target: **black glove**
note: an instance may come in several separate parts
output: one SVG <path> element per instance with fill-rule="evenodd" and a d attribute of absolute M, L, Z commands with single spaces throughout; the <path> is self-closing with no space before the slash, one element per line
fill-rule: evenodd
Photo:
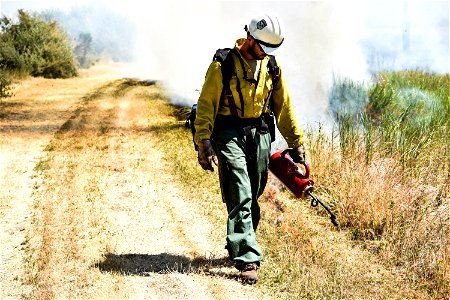
<path fill-rule="evenodd" d="M 214 171 L 212 164 L 213 162 L 217 167 L 217 158 L 215 153 L 212 147 L 210 140 L 203 140 L 199 143 L 198 156 L 198 160 L 203 169 L 206 170 Z"/>
<path fill-rule="evenodd" d="M 306 160 L 305 148 L 303 144 L 298 147 L 290 149 L 289 150 L 289 154 L 294 162 L 297 163 L 304 164 Z"/>

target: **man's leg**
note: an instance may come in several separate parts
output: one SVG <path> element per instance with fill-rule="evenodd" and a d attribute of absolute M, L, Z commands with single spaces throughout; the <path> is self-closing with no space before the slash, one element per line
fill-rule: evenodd
<path fill-rule="evenodd" d="M 262 252 L 257 244 L 254 228 L 252 211 L 259 212 L 253 204 L 252 184 L 247 169 L 246 150 L 245 141 L 240 135 L 237 130 L 227 130 L 218 134 L 216 140 L 216 152 L 219 160 L 220 176 L 222 195 L 227 206 L 228 215 L 227 226 L 227 240 L 230 256 L 238 268 L 248 263 L 259 263 L 263 256 Z M 256 219 L 259 221 L 259 214 Z"/>
<path fill-rule="evenodd" d="M 271 140 L 269 134 L 257 134 L 254 135 L 255 149 L 256 155 L 254 161 L 248 161 L 248 173 L 250 178 L 252 189 L 252 215 L 254 231 L 256 232 L 257 227 L 259 223 L 260 217 L 260 209 L 258 201 L 259 197 L 263 194 L 265 187 L 267 183 L 268 175 L 268 167 L 270 155 Z"/>

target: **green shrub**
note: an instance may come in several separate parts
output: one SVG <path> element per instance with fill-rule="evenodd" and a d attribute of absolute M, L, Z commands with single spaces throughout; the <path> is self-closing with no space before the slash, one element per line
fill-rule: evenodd
<path fill-rule="evenodd" d="M 386 153 L 395 154 L 406 170 L 415 172 L 418 168 L 427 168 L 432 160 L 431 156 L 436 152 L 444 155 L 436 155 L 437 161 L 446 162 L 442 159 L 448 151 L 445 146 L 448 136 L 446 129 L 448 122 L 450 94 L 449 89 L 450 75 L 439 75 L 416 71 L 381 73 L 379 81 L 369 90 L 370 100 L 367 110 L 378 130 L 380 135 L 380 142 L 379 147 Z"/>
<path fill-rule="evenodd" d="M 70 42 L 65 32 L 60 28 L 56 22 L 46 22 L 38 17 L 29 14 L 23 10 L 18 10 L 18 22 L 16 23 L 10 18 L 4 17 L 0 19 L 0 66 L 12 73 L 24 75 L 41 76 L 48 78 L 65 78 L 72 77 L 77 75 L 77 69 Z"/>
<path fill-rule="evenodd" d="M 12 82 L 11 76 L 6 72 L 0 68 L 0 99 L 3 98 L 11 96 L 11 92 L 10 92 L 12 88 L 11 86 Z"/>

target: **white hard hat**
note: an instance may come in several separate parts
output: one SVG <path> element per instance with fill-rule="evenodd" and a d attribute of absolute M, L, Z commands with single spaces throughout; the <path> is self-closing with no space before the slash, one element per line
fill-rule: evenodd
<path fill-rule="evenodd" d="M 262 14 L 253 18 L 252 18 L 247 27 L 247 31 L 258 43 L 262 48 L 264 52 L 268 54 L 271 53 L 279 47 L 282 43 L 284 39 L 283 35 L 282 28 L 280 21 L 276 16 L 266 14 Z"/>

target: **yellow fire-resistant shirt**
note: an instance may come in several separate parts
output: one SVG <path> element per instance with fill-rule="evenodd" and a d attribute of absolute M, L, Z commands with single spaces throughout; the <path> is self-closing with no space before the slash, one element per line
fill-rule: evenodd
<path fill-rule="evenodd" d="M 236 73 L 238 78 L 233 74 L 230 80 L 230 89 L 232 93 L 239 117 L 244 118 L 258 118 L 262 113 L 265 101 L 272 86 L 272 78 L 268 68 L 269 56 L 266 56 L 261 62 L 261 66 L 259 78 L 256 84 L 248 81 L 244 79 L 244 72 L 247 72 L 247 78 L 252 78 L 253 72 L 250 66 L 244 57 L 237 51 L 241 57 L 244 63 L 244 69 L 235 53 L 230 52 L 233 58 Z M 210 139 L 214 128 L 214 120 L 218 114 L 225 115 L 231 115 L 227 98 L 221 101 L 222 88 L 223 86 L 222 80 L 221 63 L 217 61 L 213 61 L 210 65 L 207 71 L 204 84 L 197 103 L 197 112 L 195 123 L 196 133 L 194 139 L 197 144 L 204 139 Z M 278 129 L 285 139 L 289 147 L 297 147 L 304 143 L 304 136 L 303 132 L 297 124 L 292 107 L 290 98 L 280 67 L 280 78 L 277 85 L 272 92 L 273 110 L 275 116 Z M 238 79 L 243 99 L 243 107 L 242 107 L 239 94 L 237 90 L 237 83 Z M 235 49 L 242 45 L 245 39 L 240 39 L 236 41 Z"/>

